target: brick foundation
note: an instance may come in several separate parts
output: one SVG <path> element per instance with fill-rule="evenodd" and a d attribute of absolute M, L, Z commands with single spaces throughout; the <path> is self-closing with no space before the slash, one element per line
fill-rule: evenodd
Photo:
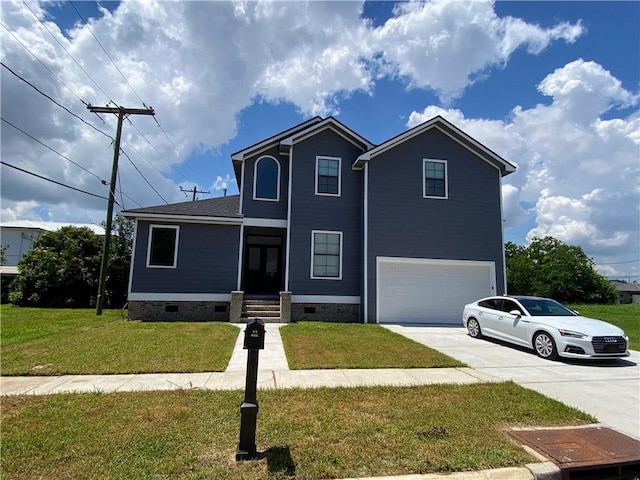
<path fill-rule="evenodd" d="M 128 301 L 128 320 L 155 321 L 223 321 L 228 322 L 230 314 L 230 302 L 216 301 L 179 301 L 175 302 L 163 301 Z M 215 311 L 220 310 L 224 307 L 224 311 Z"/>
<path fill-rule="evenodd" d="M 361 322 L 360 317 L 360 304 L 344 304 L 322 303 L 291 303 L 291 321 L 318 321 L 352 323 L 357 323 Z"/>

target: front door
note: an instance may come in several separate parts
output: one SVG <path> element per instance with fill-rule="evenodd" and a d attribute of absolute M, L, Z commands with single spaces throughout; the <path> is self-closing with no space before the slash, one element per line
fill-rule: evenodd
<path fill-rule="evenodd" d="M 248 235 L 246 240 L 244 268 L 244 277 L 243 288 L 246 293 L 263 294 L 271 294 L 278 293 L 281 288 L 281 265 L 282 237 L 252 235 Z"/>

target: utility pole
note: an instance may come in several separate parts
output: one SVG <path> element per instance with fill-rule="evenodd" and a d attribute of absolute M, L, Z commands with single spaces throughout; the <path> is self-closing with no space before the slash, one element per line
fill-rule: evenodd
<path fill-rule="evenodd" d="M 122 124 L 125 116 L 134 115 L 156 115 L 152 108 L 141 109 L 127 108 L 119 106 L 113 107 L 96 107 L 89 105 L 86 107 L 93 113 L 113 113 L 118 115 L 117 131 L 115 141 L 113 163 L 109 190 L 106 223 L 99 282 L 99 287 L 96 308 L 96 315 L 102 315 L 109 251 L 112 223 L 113 208 L 115 197 L 115 187 L 117 179 L 118 163 L 120 151 L 120 147 Z"/>
<path fill-rule="evenodd" d="M 194 186 L 192 190 L 188 190 L 184 189 L 181 187 L 180 188 L 181 191 L 187 193 L 185 192 L 190 192 L 193 194 L 192 201 L 195 201 L 196 199 L 196 194 L 199 193 L 209 194 L 211 192 L 207 191 L 208 192 L 202 191 L 198 191 L 196 186 Z"/>

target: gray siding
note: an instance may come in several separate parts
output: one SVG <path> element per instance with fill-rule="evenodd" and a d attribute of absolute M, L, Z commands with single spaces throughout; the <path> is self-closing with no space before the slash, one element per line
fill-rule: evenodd
<path fill-rule="evenodd" d="M 363 179 L 362 172 L 352 170 L 351 165 L 362 150 L 331 130 L 326 129 L 294 145 L 292 151 L 292 205 L 290 225 L 289 288 L 293 295 L 320 295 L 353 296 L 361 295 L 362 246 L 362 231 Z M 343 231 L 342 280 L 311 279 L 311 230 Z M 317 156 L 341 157 L 341 197 L 315 195 L 315 173 Z"/>
<path fill-rule="evenodd" d="M 257 155 L 247 158 L 244 163 L 244 177 L 242 205 L 242 213 L 247 217 L 254 218 L 287 219 L 288 197 L 289 161 L 288 157 L 279 154 L 279 148 L 276 144 L 275 146 Z M 264 156 L 270 156 L 276 159 L 280 164 L 280 192 L 279 201 L 275 201 L 253 200 L 253 187 L 255 162 Z"/>
<path fill-rule="evenodd" d="M 136 236 L 134 266 L 131 291 L 137 293 L 229 293 L 237 288 L 237 275 L 240 226 L 196 224 L 192 223 L 158 222 L 139 221 Z M 150 224 L 157 225 L 180 225 L 177 264 L 177 268 L 146 268 L 149 229 Z"/>
<path fill-rule="evenodd" d="M 500 208 L 500 172 L 438 130 L 431 129 L 372 159 L 369 163 L 368 184 L 368 321 L 375 322 L 376 288 L 376 256 L 385 256 L 494 261 L 496 266 L 497 295 L 502 293 L 504 282 L 502 224 Z M 423 158 L 447 160 L 448 178 L 448 199 L 423 199 Z"/>

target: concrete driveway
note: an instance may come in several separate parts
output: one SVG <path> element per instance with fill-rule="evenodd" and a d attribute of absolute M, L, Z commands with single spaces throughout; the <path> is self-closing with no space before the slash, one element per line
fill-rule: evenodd
<path fill-rule="evenodd" d="M 470 338 L 463 327 L 416 325 L 382 325 L 390 330 L 460 360 L 479 372 L 500 380 L 509 380 L 596 416 L 600 422 L 640 440 L 640 352 L 631 350 L 631 356 L 624 359 L 590 361 L 592 362 L 570 360 L 552 361 L 541 359 L 531 351 L 494 340 Z"/>

